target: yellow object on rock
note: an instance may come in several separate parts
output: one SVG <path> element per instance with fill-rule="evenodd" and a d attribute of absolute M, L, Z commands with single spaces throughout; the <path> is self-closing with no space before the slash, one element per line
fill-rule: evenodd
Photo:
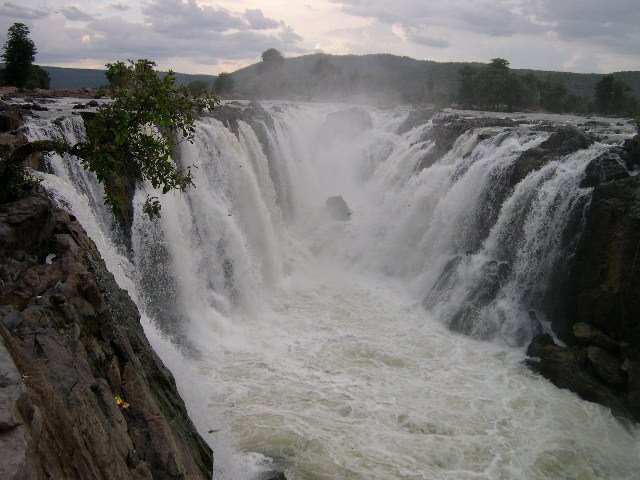
<path fill-rule="evenodd" d="M 122 408 L 127 409 L 129 408 L 130 404 L 122 399 L 120 396 L 121 395 L 116 395 L 115 400 L 117 404 L 118 405 Z"/>

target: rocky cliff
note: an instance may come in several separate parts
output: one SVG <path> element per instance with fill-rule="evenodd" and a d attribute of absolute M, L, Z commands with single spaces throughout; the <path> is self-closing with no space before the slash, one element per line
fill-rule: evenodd
<path fill-rule="evenodd" d="M 560 271 L 549 302 L 551 308 L 549 314 L 554 331 L 566 345 L 558 345 L 546 334 L 533 339 L 528 351 L 532 358 L 530 365 L 558 386 L 572 390 L 583 398 L 609 407 L 618 416 L 640 420 L 640 178 L 636 172 L 640 159 L 636 149 L 637 138 L 627 142 L 623 148 L 616 149 L 593 160 L 587 168 L 581 186 L 594 188 L 583 230 L 574 254 Z"/>
<path fill-rule="evenodd" d="M 176 388 L 173 377 L 150 347 L 142 329 L 136 307 L 107 270 L 95 246 L 72 215 L 54 207 L 45 196 L 35 195 L 0 206 L 0 459 L 0 479 L 30 478 L 117 479 L 190 479 L 211 478 L 212 452 L 194 428 Z"/>

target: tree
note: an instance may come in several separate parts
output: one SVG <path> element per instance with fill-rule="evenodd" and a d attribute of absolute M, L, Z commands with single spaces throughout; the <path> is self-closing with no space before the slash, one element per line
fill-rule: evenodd
<path fill-rule="evenodd" d="M 500 110 L 501 105 L 511 103 L 509 99 L 509 86 L 513 87 L 513 84 L 510 85 L 510 73 L 509 62 L 505 59 L 499 58 L 495 58 L 491 60 L 490 64 L 482 69 L 481 76 L 487 101 L 494 110 Z"/>
<path fill-rule="evenodd" d="M 160 188 L 164 194 L 173 189 L 183 191 L 193 184 L 190 168 L 182 169 L 176 165 L 174 155 L 180 140 L 193 141 L 196 115 L 204 109 L 211 109 L 219 102 L 214 95 L 193 99 L 185 87 L 176 88 L 174 74 L 171 70 L 163 77 L 159 76 L 152 61 L 142 59 L 135 62 L 107 64 L 107 76 L 112 83 L 113 101 L 102 106 L 95 117 L 86 122 L 86 141 L 70 148 L 70 153 L 79 156 L 84 167 L 95 173 L 98 179 L 105 187 L 105 203 L 117 211 L 123 207 L 123 199 L 118 197 L 117 182 L 127 179 L 136 182 L 149 181 L 153 188 Z M 160 206 L 158 198 L 148 195 L 143 210 L 151 217 L 160 215 Z"/>
<path fill-rule="evenodd" d="M 221 72 L 218 76 L 214 82 L 214 91 L 217 93 L 226 93 L 231 92 L 234 88 L 235 83 L 232 74 L 224 72 Z"/>
<path fill-rule="evenodd" d="M 474 104 L 476 92 L 476 78 L 478 71 L 470 66 L 468 65 L 459 70 L 459 80 L 458 101 L 461 106 L 465 108 L 471 108 Z"/>
<path fill-rule="evenodd" d="M 31 65 L 27 79 L 27 80 L 24 86 L 28 89 L 33 89 L 37 88 L 46 89 L 50 88 L 50 77 L 47 71 L 36 65 Z"/>
<path fill-rule="evenodd" d="M 632 114 L 637 106 L 636 99 L 630 94 L 631 88 L 628 84 L 615 78 L 613 74 L 609 74 L 602 77 L 600 81 L 595 86 L 595 98 L 596 108 L 599 113 L 608 114 Z"/>
<path fill-rule="evenodd" d="M 283 61 L 284 57 L 281 52 L 274 48 L 270 48 L 261 54 L 262 62 L 265 64 L 277 64 Z"/>
<path fill-rule="evenodd" d="M 5 66 L 3 76 L 6 84 L 18 87 L 24 87 L 27 81 L 31 67 L 34 61 L 37 51 L 34 42 L 28 36 L 30 32 L 28 27 L 21 23 L 15 23 L 8 29 L 7 39 L 4 46 L 4 52 L 2 56 Z"/>
<path fill-rule="evenodd" d="M 188 83 L 186 87 L 189 91 L 193 97 L 199 97 L 206 96 L 209 90 L 209 86 L 207 82 L 202 80 L 195 80 Z"/>
<path fill-rule="evenodd" d="M 566 86 L 560 81 L 553 81 L 548 79 L 540 85 L 540 103 L 541 107 L 550 112 L 558 112 L 565 111 L 568 105 L 565 99 L 568 92 Z"/>

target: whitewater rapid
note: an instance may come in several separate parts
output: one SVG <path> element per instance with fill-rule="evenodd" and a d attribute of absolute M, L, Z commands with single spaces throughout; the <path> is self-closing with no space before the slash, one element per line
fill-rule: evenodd
<path fill-rule="evenodd" d="M 101 203 L 102 189 L 71 157 L 50 156 L 50 174 L 42 174 L 43 184 L 62 206 L 71 210 L 95 241 L 111 272 L 137 303 L 150 342 L 170 368 L 200 433 L 214 446 L 215 478 L 251 480 L 267 469 L 285 470 L 288 479 L 457 479 L 636 478 L 640 469 L 640 429 L 615 420 L 608 410 L 555 387 L 523 366 L 524 349 L 511 346 L 514 335 L 529 335 L 528 301 L 543 284 L 552 257 L 562 253 L 558 240 L 566 222 L 587 207 L 590 190 L 578 187 L 588 161 L 610 147 L 602 142 L 561 161 L 552 162 L 523 179 L 498 207 L 484 236 L 478 239 L 478 218 L 487 213 L 486 192 L 495 189 L 495 180 L 523 150 L 539 145 L 550 135 L 525 126 L 508 131 L 492 128 L 464 133 L 440 162 L 420 172 L 418 162 L 434 146 L 422 136 L 432 127 L 428 121 L 403 134 L 395 133 L 407 116 L 406 110 L 363 108 L 372 120 L 356 131 L 332 128 L 332 114 L 352 107 L 346 105 L 265 104 L 272 121 L 260 139 L 255 126 L 239 121 L 237 135 L 214 117 L 199 121 L 194 144 L 181 146 L 181 161 L 195 165 L 195 190 L 162 196 L 162 218 L 151 222 L 140 212 L 144 191 L 137 192 L 131 252 L 124 245 L 110 213 Z M 458 310 L 487 262 L 508 259 L 512 269 L 499 298 L 478 313 L 470 333 L 484 341 L 449 331 L 446 316 Z M 68 116 L 55 124 L 45 121 L 30 123 L 27 134 L 32 138 L 82 139 L 82 120 Z M 324 199 L 341 194 L 354 212 L 349 222 L 335 222 L 325 213 Z M 437 282 L 452 259 L 457 260 L 455 273 L 445 286 Z"/>

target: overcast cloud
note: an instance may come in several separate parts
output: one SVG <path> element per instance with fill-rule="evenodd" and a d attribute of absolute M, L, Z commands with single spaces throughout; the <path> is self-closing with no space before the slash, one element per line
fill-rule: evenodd
<path fill-rule="evenodd" d="M 118 2 L 103 0 L 47 0 L 23 0 L 0 3 L 0 41 L 11 23 L 20 22 L 28 25 L 38 48 L 37 62 L 46 65 L 97 67 L 113 60 L 143 58 L 154 59 L 160 67 L 195 73 L 215 73 L 232 70 L 259 61 L 261 51 L 274 47 L 291 56 L 320 51 L 339 54 L 389 53 L 439 61 L 487 61 L 497 56 L 509 59 L 513 67 L 593 72 L 640 70 L 640 8 L 635 0 L 327 0 L 309 0 L 305 3 L 288 0 L 154 0 Z"/>

